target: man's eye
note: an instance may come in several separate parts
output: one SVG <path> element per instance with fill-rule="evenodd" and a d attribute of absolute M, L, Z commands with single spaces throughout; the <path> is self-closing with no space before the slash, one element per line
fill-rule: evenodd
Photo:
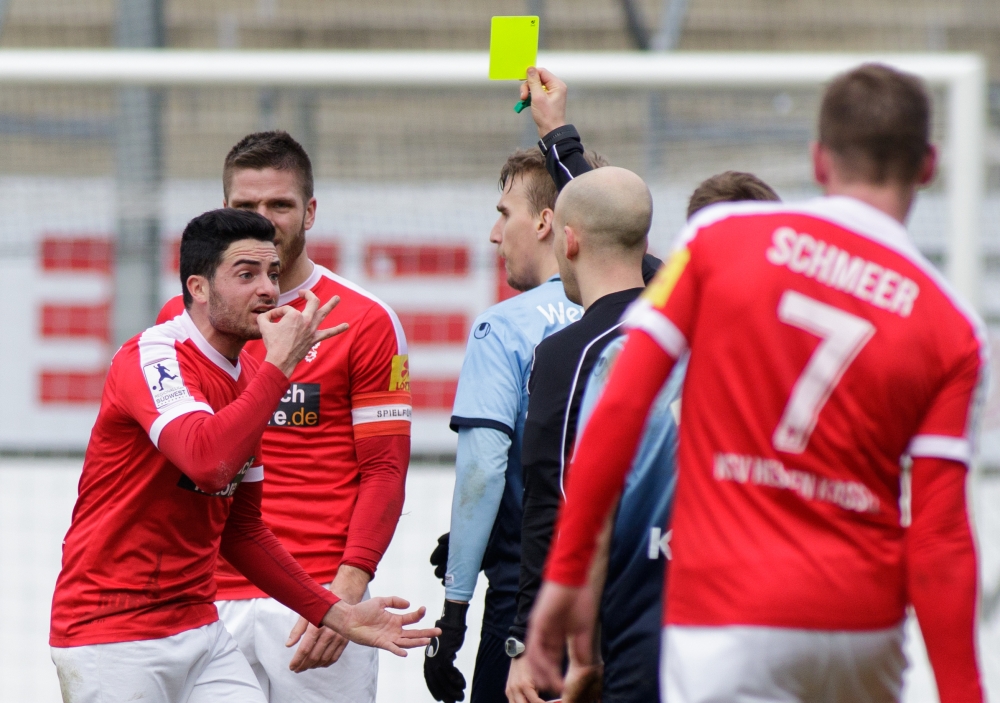
<path fill-rule="evenodd" d="M 249 272 L 241 272 L 239 275 L 240 278 L 245 280 L 249 280 L 253 278 L 253 274 Z"/>
<path fill-rule="evenodd" d="M 279 279 L 279 274 L 275 273 L 273 273 L 269 275 L 269 276 L 272 282 L 277 282 Z"/>

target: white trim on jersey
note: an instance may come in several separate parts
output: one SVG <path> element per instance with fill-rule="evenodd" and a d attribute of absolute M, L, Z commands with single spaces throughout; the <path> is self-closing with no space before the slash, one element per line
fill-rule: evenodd
<path fill-rule="evenodd" d="M 972 444 L 967 438 L 936 435 L 917 435 L 912 438 L 906 453 L 913 457 L 922 457 L 946 459 L 956 461 L 967 465 L 971 462 L 973 453 Z"/>
<path fill-rule="evenodd" d="M 382 405 L 351 408 L 353 425 L 381 422 L 398 421 L 411 422 L 412 406 L 408 404 L 386 404 Z"/>
<path fill-rule="evenodd" d="M 322 277 L 327 278 L 344 287 L 372 301 L 384 309 L 388 315 L 393 325 L 397 340 L 397 355 L 404 355 L 408 353 L 408 347 L 403 329 L 399 320 L 392 308 L 371 293 L 352 282 L 313 262 L 313 270 L 309 277 L 301 284 L 279 295 L 278 305 L 286 305 L 297 299 L 299 291 L 311 289 L 317 285 Z"/>
<path fill-rule="evenodd" d="M 221 353 L 214 348 L 202 334 L 193 321 L 187 311 L 172 320 L 160 326 L 168 326 L 176 322 L 186 334 L 186 339 L 190 339 L 204 356 L 225 372 L 235 381 L 239 379 L 242 371 L 239 360 L 234 364 Z M 185 341 L 183 338 L 177 341 Z"/>
<path fill-rule="evenodd" d="M 263 465 L 258 465 L 249 468 L 245 474 L 241 482 L 242 483 L 260 482 L 264 480 L 264 469 Z"/>
<path fill-rule="evenodd" d="M 149 436 L 154 446 L 158 449 L 158 441 L 163 430 L 169 422 L 183 415 L 193 412 L 206 412 L 210 414 L 214 414 L 213 409 L 207 404 L 195 401 L 186 403 L 174 407 L 161 414 L 150 427 Z"/>
<path fill-rule="evenodd" d="M 656 311 L 648 301 L 641 298 L 630 306 L 625 315 L 623 323 L 627 328 L 643 330 L 670 356 L 677 360 L 688 348 L 688 342 L 682 332 L 664 315 Z"/>
<path fill-rule="evenodd" d="M 612 327 L 588 343 L 581 352 L 571 385 L 564 417 L 560 449 L 560 472 L 559 479 L 560 491 L 564 499 L 566 498 L 564 479 L 565 479 L 566 459 L 567 454 L 566 447 L 569 419 L 573 401 L 584 361 L 589 351 L 597 341 L 618 330 L 626 322 L 622 321 Z"/>

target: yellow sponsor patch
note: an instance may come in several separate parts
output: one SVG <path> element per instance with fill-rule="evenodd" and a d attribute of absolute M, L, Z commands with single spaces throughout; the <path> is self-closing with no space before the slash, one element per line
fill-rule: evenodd
<path fill-rule="evenodd" d="M 395 355 L 392 359 L 392 364 L 389 391 L 410 391 L 410 384 L 408 364 L 408 355 Z"/>
<path fill-rule="evenodd" d="M 690 252 L 687 247 L 672 255 L 667 264 L 663 266 L 641 296 L 656 308 L 662 308 L 666 303 L 676 284 L 690 260 Z"/>

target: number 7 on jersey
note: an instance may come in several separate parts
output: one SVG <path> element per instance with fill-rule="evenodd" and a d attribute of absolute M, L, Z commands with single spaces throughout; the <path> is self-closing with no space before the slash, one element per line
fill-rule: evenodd
<path fill-rule="evenodd" d="M 772 438 L 774 449 L 789 453 L 800 453 L 804 451 L 817 422 L 819 413 L 848 367 L 875 333 L 875 328 L 869 321 L 794 291 L 786 290 L 780 300 L 777 313 L 780 321 L 818 336 L 821 340 L 795 384 Z"/>

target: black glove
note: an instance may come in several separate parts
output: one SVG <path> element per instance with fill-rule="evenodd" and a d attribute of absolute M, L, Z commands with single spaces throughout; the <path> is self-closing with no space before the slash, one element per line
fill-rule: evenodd
<path fill-rule="evenodd" d="M 437 546 L 432 553 L 430 559 L 431 565 L 435 566 L 434 575 L 441 580 L 442 584 L 446 586 L 445 579 L 447 568 L 450 532 L 439 537 Z M 464 615 L 463 617 L 463 625 L 464 623 Z"/>
<path fill-rule="evenodd" d="M 445 600 L 443 615 L 434 625 L 442 630 L 441 636 L 432 638 L 430 644 L 425 648 L 424 676 L 428 689 L 434 699 L 443 703 L 456 703 L 464 700 L 465 678 L 454 665 L 457 652 L 463 644 L 466 630 L 465 620 L 469 605 Z M 442 537 L 445 550 L 447 547 L 447 535 Z"/>

